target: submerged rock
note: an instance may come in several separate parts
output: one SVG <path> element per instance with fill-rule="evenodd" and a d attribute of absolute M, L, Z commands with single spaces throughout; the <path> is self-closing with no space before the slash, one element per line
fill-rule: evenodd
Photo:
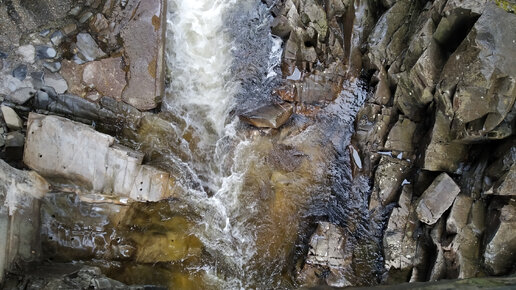
<path fill-rule="evenodd" d="M 293 106 L 289 103 L 285 103 L 279 104 L 266 105 L 251 111 L 245 113 L 239 116 L 241 120 L 256 127 L 263 128 L 278 128 L 287 122 L 293 113 Z"/>
<path fill-rule="evenodd" d="M 420 220 L 425 223 L 431 225 L 435 224 L 446 210 L 452 205 L 456 197 L 460 193 L 460 188 L 448 174 L 442 173 L 434 180 L 430 186 L 426 189 L 418 203 L 416 211 Z"/>
<path fill-rule="evenodd" d="M 173 193 L 171 189 L 174 183 L 168 173 L 147 165 L 142 165 L 143 154 L 115 144 L 113 137 L 95 131 L 89 127 L 60 117 L 52 116 L 45 116 L 32 113 L 29 116 L 27 139 L 24 154 L 24 161 L 28 166 L 41 174 L 59 182 L 71 182 L 82 187 L 85 192 L 90 191 L 105 194 L 145 201 L 157 201 L 170 197 Z M 73 148 L 82 148 L 79 151 Z"/>

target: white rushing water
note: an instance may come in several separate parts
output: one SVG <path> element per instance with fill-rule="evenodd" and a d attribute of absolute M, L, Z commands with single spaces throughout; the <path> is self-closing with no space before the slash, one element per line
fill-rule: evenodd
<path fill-rule="evenodd" d="M 168 0 L 167 50 L 167 63 L 170 73 L 170 84 L 167 95 L 163 103 L 163 110 L 171 112 L 185 121 L 188 127 L 192 127 L 199 140 L 196 148 L 192 149 L 191 156 L 200 156 L 191 160 L 187 166 L 189 171 L 195 176 L 203 175 L 205 184 L 209 189 L 209 193 L 202 189 L 184 188 L 188 195 L 188 202 L 203 218 L 198 222 L 199 226 L 194 233 L 203 243 L 206 249 L 235 274 L 221 278 L 216 267 L 206 266 L 199 270 L 205 272 L 207 280 L 214 280 L 225 288 L 239 288 L 246 287 L 241 275 L 249 276 L 246 272 L 247 263 L 255 255 L 254 236 L 253 229 L 246 225 L 247 218 L 253 212 L 253 204 L 241 204 L 243 177 L 253 156 L 251 149 L 251 142 L 239 135 L 236 129 L 238 118 L 229 119 L 229 114 L 235 103 L 234 97 L 239 89 L 239 83 L 232 80 L 233 47 L 232 42 L 224 31 L 224 13 L 235 4 L 235 0 L 218 1 L 206 0 Z M 281 44 L 276 38 L 269 66 L 270 77 L 276 76 L 272 69 L 279 64 L 281 57 Z M 175 131 L 177 126 L 171 125 Z"/>

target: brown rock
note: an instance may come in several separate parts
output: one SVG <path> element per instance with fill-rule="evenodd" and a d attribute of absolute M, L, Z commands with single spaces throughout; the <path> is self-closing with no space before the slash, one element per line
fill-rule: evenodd
<path fill-rule="evenodd" d="M 509 274 L 509 272 L 514 266 L 514 262 L 516 258 L 516 203 L 513 199 L 510 203 L 502 207 L 500 211 L 500 222 L 496 231 L 490 240 L 489 240 L 484 253 L 485 264 L 492 274 L 497 275 L 502 275 Z"/>
<path fill-rule="evenodd" d="M 279 104 L 266 105 L 254 110 L 245 113 L 239 116 L 241 120 L 252 125 L 256 127 L 263 128 L 278 128 L 288 121 L 288 120 L 293 113 L 293 106 L 289 103 L 285 103 Z"/>
<path fill-rule="evenodd" d="M 68 87 L 68 93 L 76 95 L 83 97 L 85 94 L 85 87 L 82 83 L 82 81 L 84 66 L 79 65 L 72 61 L 68 60 L 64 60 L 62 63 L 62 67 L 60 73 L 62 77 L 66 80 Z"/>
<path fill-rule="evenodd" d="M 122 100 L 122 93 L 126 85 L 125 73 L 123 69 L 123 62 L 121 57 L 117 57 L 113 58 L 110 58 L 88 63 L 84 65 L 82 80 L 85 85 L 90 88 L 94 88 L 96 90 L 103 96 L 107 96 L 112 97 L 118 100 Z"/>
<path fill-rule="evenodd" d="M 125 58 L 129 65 L 128 80 L 127 86 L 123 93 L 123 100 L 129 104 L 141 110 L 149 110 L 156 107 L 164 92 L 164 43 L 166 8 L 166 1 L 162 0 L 148 0 L 144 1 L 140 1 L 133 12 L 134 16 L 120 34 L 124 43 L 124 50 Z"/>

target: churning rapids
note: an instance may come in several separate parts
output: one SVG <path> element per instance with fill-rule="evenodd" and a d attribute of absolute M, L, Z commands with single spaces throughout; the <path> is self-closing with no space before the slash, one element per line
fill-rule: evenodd
<path fill-rule="evenodd" d="M 115 225 L 120 222 L 104 218 L 100 223 L 107 228 L 106 235 L 117 236 L 118 246 L 122 250 L 124 240 L 136 241 L 140 256 L 134 261 L 110 262 L 100 265 L 110 277 L 129 284 L 156 284 L 178 289 L 289 289 L 298 287 L 296 276 L 308 251 L 308 242 L 319 221 L 328 221 L 343 227 L 349 232 L 345 250 L 353 254 L 353 260 L 344 284 L 369 285 L 381 274 L 380 245 L 381 227 L 369 213 L 367 204 L 368 180 L 364 177 L 352 178 L 348 146 L 353 132 L 354 118 L 369 92 L 359 79 L 351 79 L 344 83 L 339 97 L 319 112 L 315 119 L 296 114 L 279 130 L 258 130 L 239 122 L 238 114 L 261 105 L 274 102 L 273 89 L 282 83 L 281 64 L 282 42 L 270 32 L 272 16 L 266 5 L 256 0 L 168 0 L 167 46 L 168 86 L 161 112 L 147 117 L 136 131 L 122 133 L 118 138 L 122 143 L 146 153 L 145 162 L 164 169 L 176 177 L 175 198 L 157 203 L 139 203 L 131 205 L 125 227 Z M 157 235 L 165 238 L 152 240 Z"/>

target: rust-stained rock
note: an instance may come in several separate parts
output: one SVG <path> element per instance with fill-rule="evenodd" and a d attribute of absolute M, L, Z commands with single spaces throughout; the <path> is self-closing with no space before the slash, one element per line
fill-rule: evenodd
<path fill-rule="evenodd" d="M 60 73 L 67 83 L 68 87 L 68 92 L 72 94 L 80 96 L 84 96 L 85 92 L 85 87 L 82 83 L 82 78 L 84 67 L 84 65 L 79 65 L 72 61 L 68 60 L 62 60 L 62 67 Z"/>
<path fill-rule="evenodd" d="M 250 111 L 240 115 L 240 119 L 256 127 L 263 128 L 278 128 L 288 121 L 293 113 L 293 106 L 287 102 L 282 104 L 278 104 L 266 105 Z"/>
<path fill-rule="evenodd" d="M 168 173 L 150 166 L 142 165 L 143 154 L 115 144 L 113 137 L 98 132 L 85 125 L 74 122 L 64 118 L 53 116 L 47 116 L 31 113 L 29 117 L 27 139 L 24 154 L 24 161 L 29 167 L 58 184 L 71 182 L 81 187 L 83 191 L 112 195 L 122 198 L 130 198 L 134 200 L 157 201 L 170 197 L 174 181 L 170 177 Z"/>
<path fill-rule="evenodd" d="M 126 75 L 123 69 L 123 61 L 121 57 L 113 57 L 115 58 L 110 58 L 85 64 L 83 69 L 82 80 L 85 85 L 90 88 L 94 88 L 99 93 L 103 96 L 108 96 L 121 101 L 123 91 L 126 85 Z"/>
<path fill-rule="evenodd" d="M 166 1 L 162 0 L 148 0 L 139 2 L 132 14 L 133 16 L 120 34 L 124 43 L 124 53 L 126 61 L 129 66 L 128 79 L 128 84 L 123 93 L 123 100 L 133 106 L 140 110 L 149 110 L 155 108 L 163 94 L 164 90 L 164 44 L 166 5 Z"/>
<path fill-rule="evenodd" d="M 98 61 L 94 61 L 79 65 L 72 61 L 63 61 L 61 73 L 68 85 L 68 92 L 82 97 L 86 97 L 91 95 L 108 96 L 120 101 L 122 100 L 122 93 L 127 84 L 126 79 L 126 74 L 123 67 L 124 63 L 122 57 L 105 58 Z"/>
<path fill-rule="evenodd" d="M 416 211 L 420 220 L 425 223 L 431 225 L 435 224 L 442 215 L 453 203 L 460 190 L 459 186 L 454 181 L 448 174 L 442 172 L 432 183 L 423 194 L 418 203 Z"/>

